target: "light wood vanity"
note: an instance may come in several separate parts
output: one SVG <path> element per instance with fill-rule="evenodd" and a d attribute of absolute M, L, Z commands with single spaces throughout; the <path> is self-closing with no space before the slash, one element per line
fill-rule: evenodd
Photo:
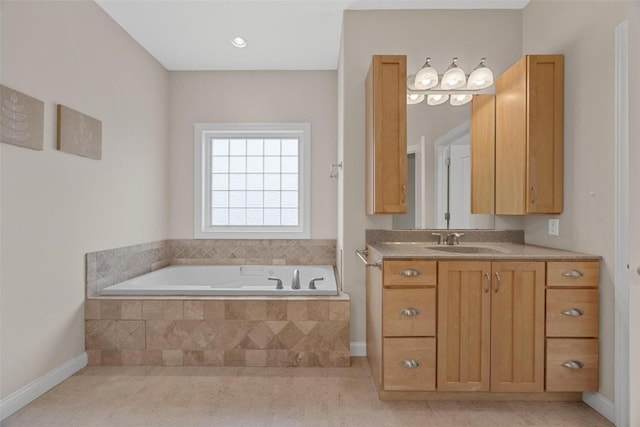
<path fill-rule="evenodd" d="M 371 264 L 381 260 L 380 268 L 367 267 L 367 352 L 372 374 L 380 399 L 556 400 L 581 400 L 581 391 L 595 391 L 598 386 L 598 257 L 522 245 L 506 244 L 514 253 L 495 255 L 444 254 L 427 249 L 422 256 L 416 256 L 416 250 L 411 250 L 404 257 L 398 245 L 380 244 L 369 247 L 368 259 Z M 390 246 L 393 253 L 384 252 Z"/>

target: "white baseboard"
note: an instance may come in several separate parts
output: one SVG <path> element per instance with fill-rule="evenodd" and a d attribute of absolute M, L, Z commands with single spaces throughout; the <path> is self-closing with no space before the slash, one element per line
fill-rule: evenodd
<path fill-rule="evenodd" d="M 366 342 L 351 342 L 350 345 L 350 355 L 353 356 L 365 356 L 367 355 L 366 346 Z"/>
<path fill-rule="evenodd" d="M 583 392 L 582 396 L 582 400 L 587 404 L 606 418 L 611 422 L 615 424 L 616 412 L 614 403 L 601 394 L 596 392 Z"/>
<path fill-rule="evenodd" d="M 0 401 L 0 421 L 5 419 L 37 398 L 62 382 L 87 365 L 88 361 L 87 353 L 83 352 L 78 356 L 66 362 L 8 396 Z"/>

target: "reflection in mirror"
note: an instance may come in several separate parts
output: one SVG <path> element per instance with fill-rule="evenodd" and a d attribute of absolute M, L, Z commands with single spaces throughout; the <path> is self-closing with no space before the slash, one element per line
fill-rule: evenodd
<path fill-rule="evenodd" d="M 470 213 L 470 148 L 469 125 L 471 110 L 470 104 L 455 107 L 447 103 L 436 106 L 429 106 L 425 101 L 419 104 L 407 106 L 408 184 L 407 188 L 408 202 L 408 214 L 393 215 L 393 229 L 411 229 L 428 228 L 451 229 L 493 229 L 495 224 L 494 215 L 476 215 Z"/>

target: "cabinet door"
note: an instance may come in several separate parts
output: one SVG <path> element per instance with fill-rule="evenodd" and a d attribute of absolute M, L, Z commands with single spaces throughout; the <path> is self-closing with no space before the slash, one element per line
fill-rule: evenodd
<path fill-rule="evenodd" d="M 545 262 L 493 262 L 493 283 L 491 315 L 491 391 L 506 392 L 542 392 L 544 388 L 544 366 Z"/>
<path fill-rule="evenodd" d="M 525 214 L 525 192 L 526 184 L 525 180 L 526 154 L 526 116 L 527 112 L 526 103 L 527 82 L 526 77 L 526 57 L 524 57 L 498 77 L 496 81 L 496 130 L 495 185 L 495 214 Z"/>
<path fill-rule="evenodd" d="M 365 100 L 366 118 L 365 129 L 366 151 L 366 214 L 394 214 L 407 212 L 407 155 L 406 130 L 406 56 L 374 55 L 366 80 Z"/>
<path fill-rule="evenodd" d="M 527 123 L 528 134 L 527 139 L 527 213 L 561 213 L 563 208 L 563 55 L 532 55 L 526 57 L 528 62 Z"/>
<path fill-rule="evenodd" d="M 474 95 L 471 105 L 471 125 L 470 129 L 471 151 L 471 214 L 494 214 L 495 201 L 494 197 L 495 191 L 495 95 Z"/>
<path fill-rule="evenodd" d="M 438 391 L 488 391 L 490 384 L 489 370 L 490 366 L 490 321 L 491 287 L 489 276 L 491 272 L 491 263 L 474 261 L 439 262 L 438 286 L 437 383 Z"/>

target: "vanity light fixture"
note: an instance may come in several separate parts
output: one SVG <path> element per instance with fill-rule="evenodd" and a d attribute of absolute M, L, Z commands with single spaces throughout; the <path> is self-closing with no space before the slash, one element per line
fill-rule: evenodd
<path fill-rule="evenodd" d="M 247 46 L 247 42 L 243 37 L 237 36 L 231 39 L 231 44 L 235 47 L 239 48 L 243 48 Z"/>
<path fill-rule="evenodd" d="M 471 101 L 474 92 L 480 91 L 490 88 L 494 82 L 493 73 L 485 64 L 487 58 L 482 58 L 478 66 L 474 68 L 470 75 L 466 75 L 464 71 L 457 65 L 458 58 L 454 57 L 446 72 L 440 76 L 435 68 L 430 64 L 431 58 L 427 57 L 424 64 L 416 74 L 407 78 L 407 104 L 419 104 L 424 98 L 419 95 L 426 95 L 427 105 L 439 105 L 449 100 L 450 104 L 454 106 L 464 105 Z M 479 93 L 488 93 L 484 91 Z"/>

